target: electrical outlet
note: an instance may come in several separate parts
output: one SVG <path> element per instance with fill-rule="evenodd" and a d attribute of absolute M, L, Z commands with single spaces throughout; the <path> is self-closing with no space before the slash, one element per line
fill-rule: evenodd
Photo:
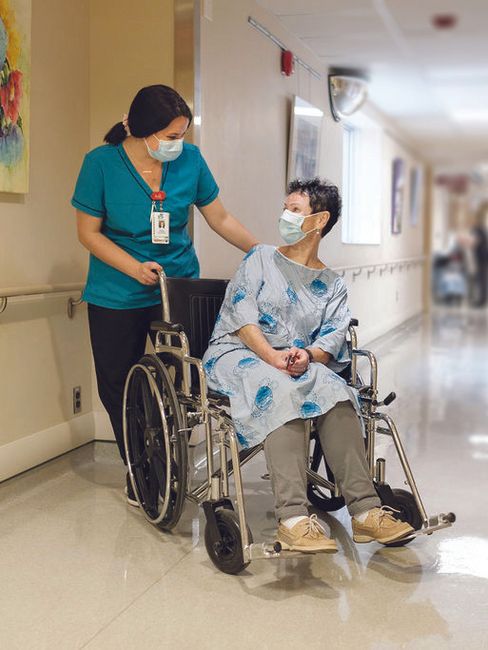
<path fill-rule="evenodd" d="M 81 390 L 81 386 L 78 386 L 73 388 L 73 413 L 75 414 L 80 413 L 82 409 Z"/>

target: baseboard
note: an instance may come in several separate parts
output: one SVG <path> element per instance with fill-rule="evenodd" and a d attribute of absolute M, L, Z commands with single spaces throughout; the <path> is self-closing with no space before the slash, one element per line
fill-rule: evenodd
<path fill-rule="evenodd" d="M 94 420 L 94 440 L 99 441 L 107 441 L 114 442 L 115 439 L 110 421 L 108 414 L 104 411 L 93 411 L 92 415 Z"/>
<path fill-rule="evenodd" d="M 409 315 L 405 315 L 399 318 L 395 317 L 386 324 L 379 327 L 373 327 L 369 328 L 365 331 L 361 331 L 361 324 L 358 329 L 359 347 L 364 348 L 370 345 L 377 340 L 394 333 L 398 329 L 405 326 L 407 323 L 416 319 L 424 312 L 420 307 L 419 309 Z"/>
<path fill-rule="evenodd" d="M 94 414 L 90 412 L 49 428 L 21 438 L 0 447 L 0 482 L 12 477 L 87 443 L 94 440 Z"/>

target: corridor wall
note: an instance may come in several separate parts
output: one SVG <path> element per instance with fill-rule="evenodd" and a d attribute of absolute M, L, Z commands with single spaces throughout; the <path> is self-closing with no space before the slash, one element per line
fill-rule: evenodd
<path fill-rule="evenodd" d="M 278 244 L 277 220 L 282 208 L 285 189 L 289 122 L 292 96 L 296 93 L 325 112 L 320 169 L 321 174 L 342 186 L 342 126 L 333 121 L 329 109 L 327 89 L 327 66 L 282 26 L 280 22 L 252 0 L 240 0 L 230 3 L 225 0 L 213 0 L 212 11 L 201 19 L 201 71 L 202 105 L 201 148 L 221 187 L 221 196 L 227 208 L 248 226 L 262 242 Z M 422 255 L 424 249 L 422 224 L 414 228 L 408 224 L 406 199 L 402 234 L 390 234 L 391 162 L 395 156 L 402 156 L 407 163 L 420 162 L 420 157 L 406 145 L 385 118 L 370 108 L 369 114 L 385 128 L 383 153 L 382 245 L 350 245 L 341 243 L 340 223 L 322 243 L 323 258 L 330 267 L 373 264 Z M 353 281 L 351 272 L 346 275 L 352 309 L 361 322 L 361 341 L 366 342 L 380 335 L 422 310 L 422 269 L 413 266 L 406 270 L 368 276 L 365 271 Z M 233 273 L 241 258 L 240 252 L 223 243 L 197 216 L 195 224 L 195 237 L 204 276 L 227 277 Z M 280 73 L 280 48 L 248 24 L 248 16 L 255 18 L 288 47 L 322 75 L 320 81 L 299 65 L 295 65 L 295 74 L 287 78 Z"/>
<path fill-rule="evenodd" d="M 104 133 L 127 112 L 132 95 L 143 85 L 173 82 L 173 0 L 139 0 L 136 13 L 130 0 L 119 0 L 116 5 L 110 0 L 45 0 L 32 3 L 31 147 L 30 189 L 26 195 L 0 194 L 0 288 L 85 281 L 88 253 L 77 241 L 74 211 L 69 202 L 84 154 L 91 148 L 101 144 Z M 113 435 L 98 399 L 89 343 L 85 304 L 77 307 L 74 319 L 69 321 L 66 314 L 67 294 L 9 299 L 7 310 L 0 315 L 0 481 L 96 438 L 112 439 Z M 82 412 L 73 415 L 72 390 L 76 385 L 82 388 Z"/>
<path fill-rule="evenodd" d="M 115 6 L 112 0 L 90 0 L 89 42 L 90 136 L 88 149 L 101 145 L 106 132 L 129 111 L 130 103 L 138 90 L 144 86 L 159 83 L 172 86 L 174 77 L 174 0 L 139 0 L 135 12 L 133 0 L 119 0 Z M 94 437 L 98 440 L 114 440 L 108 416 L 98 397 L 95 373 L 93 367 L 91 383 L 94 425 Z"/>
<path fill-rule="evenodd" d="M 31 132 L 30 189 L 26 195 L 0 194 L 0 282 L 2 288 L 83 281 L 86 265 L 86 255 L 76 240 L 72 211 L 69 202 L 82 151 L 87 148 L 89 140 L 88 2 L 64 2 L 60 0 L 32 2 Z M 66 317 L 66 295 L 9 299 L 7 310 L 0 317 L 0 480 L 83 443 L 92 438 L 91 393 L 91 366 L 85 314 L 81 309 L 74 320 Z M 83 412 L 75 418 L 72 407 L 72 390 L 73 386 L 82 386 Z"/>

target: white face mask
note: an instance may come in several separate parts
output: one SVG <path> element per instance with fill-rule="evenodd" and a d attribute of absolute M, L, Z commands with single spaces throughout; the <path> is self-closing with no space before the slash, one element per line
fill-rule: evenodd
<path fill-rule="evenodd" d="M 147 143 L 146 139 L 144 139 L 149 155 L 160 162 L 169 162 L 175 160 L 182 152 L 184 139 L 170 140 L 159 140 L 154 134 L 151 136 L 158 140 L 158 149 L 152 150 Z"/>
<path fill-rule="evenodd" d="M 313 229 L 305 232 L 301 228 L 305 219 L 314 215 L 308 215 L 306 216 L 292 212 L 286 208 L 279 219 L 279 228 L 280 234 L 285 243 L 291 245 L 297 243 L 306 237 Z"/>

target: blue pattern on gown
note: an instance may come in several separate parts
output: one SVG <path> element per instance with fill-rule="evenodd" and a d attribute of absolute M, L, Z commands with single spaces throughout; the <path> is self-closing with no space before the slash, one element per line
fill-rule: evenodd
<path fill-rule="evenodd" d="M 359 413 L 357 393 L 337 374 L 350 360 L 346 340 L 346 334 L 351 315 L 347 303 L 347 292 L 343 280 L 330 269 L 312 269 L 290 260 L 272 246 L 258 245 L 247 253 L 229 285 L 207 350 L 203 358 L 209 388 L 229 396 L 232 416 L 240 444 L 246 448 L 262 442 L 271 431 L 294 419 L 316 417 L 327 412 L 338 402 L 349 400 Z M 314 362 L 301 377 L 292 377 L 264 362 L 233 333 L 249 323 L 259 327 L 273 348 L 304 347 L 317 347 L 331 354 L 333 358 L 327 366 Z"/>

